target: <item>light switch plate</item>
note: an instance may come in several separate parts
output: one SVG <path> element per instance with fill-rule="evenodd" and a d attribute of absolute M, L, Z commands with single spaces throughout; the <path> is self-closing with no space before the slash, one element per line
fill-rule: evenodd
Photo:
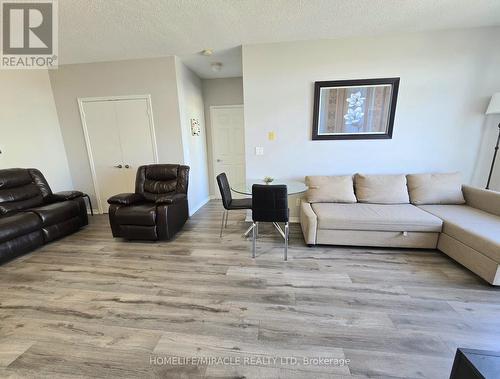
<path fill-rule="evenodd" d="M 264 148 L 262 147 L 255 147 L 255 155 L 264 155 Z"/>

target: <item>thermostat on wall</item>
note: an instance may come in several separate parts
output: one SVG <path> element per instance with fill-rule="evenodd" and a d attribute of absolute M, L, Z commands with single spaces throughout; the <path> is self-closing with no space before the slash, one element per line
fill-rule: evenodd
<path fill-rule="evenodd" d="M 195 119 L 191 119 L 191 132 L 192 136 L 200 136 L 201 132 L 200 123 L 199 125 L 199 120 Z"/>

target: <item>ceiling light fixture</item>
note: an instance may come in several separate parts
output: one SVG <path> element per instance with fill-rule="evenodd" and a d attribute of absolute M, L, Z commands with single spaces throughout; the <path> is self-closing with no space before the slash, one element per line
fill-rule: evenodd
<path fill-rule="evenodd" d="M 202 50 L 201 54 L 205 56 L 211 56 L 213 54 L 213 50 L 211 49 L 206 49 Z"/>
<path fill-rule="evenodd" d="M 220 62 L 215 62 L 211 64 L 211 67 L 212 71 L 217 72 L 221 71 L 223 64 Z"/>

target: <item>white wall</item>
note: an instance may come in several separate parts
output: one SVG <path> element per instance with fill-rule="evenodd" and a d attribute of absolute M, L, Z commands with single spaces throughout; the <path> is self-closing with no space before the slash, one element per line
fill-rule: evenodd
<path fill-rule="evenodd" d="M 48 74 L 46 70 L 0 70 L 0 151 L 0 169 L 5 168 L 22 167 L 27 168 L 31 167 L 38 168 L 44 175 L 48 181 L 53 191 L 68 190 L 73 188 L 56 111 Z"/>
<path fill-rule="evenodd" d="M 459 31 L 449 31 L 339 40 L 326 40 L 271 44 L 248 45 L 243 47 L 243 80 L 244 84 L 247 174 L 247 178 L 261 178 L 267 175 L 283 178 L 303 179 L 304 175 L 327 174 L 424 172 L 433 171 L 461 171 L 467 183 L 472 179 L 485 121 L 484 113 L 491 94 L 500 90 L 500 50 L 491 48 L 491 41 L 500 41 L 500 28 L 484 28 Z M 382 77 L 401 77 L 393 138 L 389 140 L 312 141 L 311 136 L 314 81 Z M 267 131 L 276 131 L 276 141 L 267 141 Z M 255 146 L 264 146 L 264 156 L 255 156 Z"/>
<path fill-rule="evenodd" d="M 205 106 L 205 122 L 207 133 L 207 148 L 208 158 L 210 195 L 215 195 L 218 190 L 217 186 L 215 184 L 215 179 L 213 171 L 213 165 L 212 136 L 210 114 L 210 106 L 237 105 L 243 105 L 243 81 L 241 77 L 235 77 L 233 78 L 207 79 L 202 80 L 203 99 Z"/>
<path fill-rule="evenodd" d="M 184 163 L 184 157 L 182 144 L 176 74 L 174 57 L 66 65 L 62 65 L 56 70 L 49 72 L 63 137 L 66 148 L 71 173 L 75 187 L 90 194 L 96 204 L 91 173 L 77 101 L 77 97 L 94 97 L 120 95 L 128 95 L 151 94 L 153 114 L 160 163 Z M 130 188 L 131 193 L 135 188 Z"/>
<path fill-rule="evenodd" d="M 201 79 L 192 71 L 188 68 L 176 57 L 177 84 L 179 104 L 180 122 L 182 130 L 182 140 L 185 164 L 190 165 L 190 180 L 188 190 L 188 195 L 190 214 L 193 214 L 209 200 L 208 174 L 207 161 L 206 133 Z M 193 136 L 191 132 L 191 119 L 197 119 L 202 133 L 198 136 Z"/>

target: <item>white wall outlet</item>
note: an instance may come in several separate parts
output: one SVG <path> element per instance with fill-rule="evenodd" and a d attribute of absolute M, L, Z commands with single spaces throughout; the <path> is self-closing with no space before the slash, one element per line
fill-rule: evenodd
<path fill-rule="evenodd" d="M 255 155 L 264 155 L 264 148 L 262 147 L 255 147 Z"/>

